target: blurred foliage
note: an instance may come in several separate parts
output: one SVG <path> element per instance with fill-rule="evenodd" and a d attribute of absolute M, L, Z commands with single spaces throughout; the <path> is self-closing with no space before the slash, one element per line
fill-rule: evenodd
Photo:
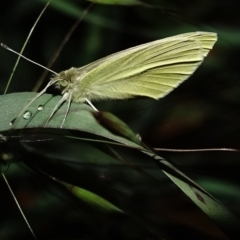
<path fill-rule="evenodd" d="M 202 239 L 227 239 L 211 220 L 200 211 L 172 182 L 135 150 L 116 147 L 113 151 L 103 144 L 83 141 L 66 140 L 63 136 L 74 134 L 81 137 L 87 137 L 83 133 L 55 131 L 40 134 L 34 130 L 30 133 L 20 132 L 12 132 L 13 137 L 11 142 L 1 141 L 0 149 L 1 157 L 7 163 L 0 168 L 6 175 L 38 239 Z M 193 76 L 165 98 L 158 101 L 142 98 L 123 101 L 108 101 L 96 103 L 98 109 L 114 113 L 128 124 L 136 132 L 140 134 L 144 142 L 153 147 L 172 148 L 239 148 L 240 136 L 240 83 L 239 79 L 240 73 L 238 59 L 240 52 L 240 18 L 238 1 L 188 0 L 150 0 L 144 2 L 159 8 L 145 8 L 141 6 L 94 5 L 72 36 L 52 68 L 56 72 L 70 68 L 81 66 L 107 55 L 139 44 L 189 31 L 212 31 L 218 33 L 219 40 L 202 65 Z M 159 154 L 172 161 L 182 168 L 189 176 L 228 207 L 236 216 L 240 217 L 239 200 L 240 181 L 238 171 L 240 154 L 236 152 L 224 152 L 185 153 L 163 152 Z M 26 56 L 45 66 L 68 30 L 88 5 L 88 1 L 72 0 L 53 0 L 37 26 L 24 52 Z M 0 11 L 0 40 L 19 52 L 30 29 L 46 2 L 42 0 L 14 0 L 10 1 L 2 0 Z M 2 177 L 0 182 L 1 202 L 0 239 L 33 239 Z M 67 190 L 52 177 L 77 185 L 106 199 L 120 209 L 129 213 L 103 211 L 92 207 L 70 194 Z M 8 92 L 31 91 L 43 70 L 21 59 Z M 0 89 L 2 94 L 17 57 L 4 49 L 0 49 L 0 66 L 1 80 Z M 156 175 L 161 182 L 161 186 L 120 160 L 120 156 L 144 170 Z M 48 93 L 60 94 L 53 87 Z M 44 83 L 49 81 L 50 73 Z"/>

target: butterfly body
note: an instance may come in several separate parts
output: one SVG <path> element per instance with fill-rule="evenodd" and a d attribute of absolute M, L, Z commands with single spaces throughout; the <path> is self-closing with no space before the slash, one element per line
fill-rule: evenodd
<path fill-rule="evenodd" d="M 97 109 L 92 105 L 91 101 L 106 99 L 124 99 L 142 96 L 158 99 L 163 97 L 169 93 L 185 80 L 189 78 L 200 65 L 217 40 L 217 34 L 210 32 L 192 32 L 174 36 L 151 42 L 127 49 L 103 58 L 79 68 L 71 68 L 60 73 L 56 73 L 51 70 L 55 75 L 49 82 L 41 92 L 26 105 L 17 118 L 19 118 L 35 100 L 45 93 L 48 88 L 53 85 L 60 89 L 63 97 L 54 108 L 45 125 L 46 126 L 54 114 L 64 101 L 68 101 L 68 105 L 66 113 L 61 126 L 62 127 L 69 111 L 71 101 L 78 102 L 82 102 L 87 101 L 92 108 L 97 111 Z M 0 45 L 13 52 L 17 53 L 3 44 Z M 27 60 L 32 61 L 20 54 L 19 55 Z M 42 67 L 42 65 L 35 63 Z"/>

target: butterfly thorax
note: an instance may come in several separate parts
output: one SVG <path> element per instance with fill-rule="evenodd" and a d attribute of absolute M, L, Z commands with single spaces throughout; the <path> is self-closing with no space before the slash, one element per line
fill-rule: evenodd
<path fill-rule="evenodd" d="M 56 81 L 55 85 L 61 92 L 63 94 L 67 92 L 71 93 L 72 97 L 72 100 L 75 102 L 83 102 L 85 97 L 83 91 L 82 93 L 80 88 L 79 90 L 79 83 L 81 80 L 83 76 L 83 74 L 79 74 L 79 71 L 77 71 L 77 68 L 73 68 L 73 67 L 68 70 L 63 71 L 61 72 L 56 76 L 52 78 L 52 81 Z"/>

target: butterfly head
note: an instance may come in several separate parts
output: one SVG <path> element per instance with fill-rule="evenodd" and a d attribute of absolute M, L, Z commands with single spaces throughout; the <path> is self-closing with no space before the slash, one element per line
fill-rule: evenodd
<path fill-rule="evenodd" d="M 56 88 L 60 89 L 61 92 L 65 92 L 71 89 L 71 86 L 73 86 L 75 82 L 76 83 L 78 76 L 76 69 L 77 68 L 69 68 L 71 69 L 67 70 L 61 72 L 57 75 L 52 78 L 52 82 L 56 82 L 55 83 Z"/>

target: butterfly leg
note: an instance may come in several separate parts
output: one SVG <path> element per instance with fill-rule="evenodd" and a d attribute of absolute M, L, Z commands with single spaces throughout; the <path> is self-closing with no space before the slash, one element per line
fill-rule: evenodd
<path fill-rule="evenodd" d="M 86 98 L 85 97 L 85 102 L 89 103 L 87 104 L 89 105 L 96 111 L 98 112 L 98 109 L 90 102 L 92 101 L 90 101 Z"/>
<path fill-rule="evenodd" d="M 44 126 L 45 128 L 49 122 L 54 114 L 57 110 L 61 104 L 69 99 L 69 94 L 71 93 L 67 92 L 66 92 L 58 103 L 57 103 L 48 119 Z M 64 122 L 61 124 L 61 128 L 62 126 Z M 64 121 L 65 119 L 67 117 L 64 117 Z"/>

